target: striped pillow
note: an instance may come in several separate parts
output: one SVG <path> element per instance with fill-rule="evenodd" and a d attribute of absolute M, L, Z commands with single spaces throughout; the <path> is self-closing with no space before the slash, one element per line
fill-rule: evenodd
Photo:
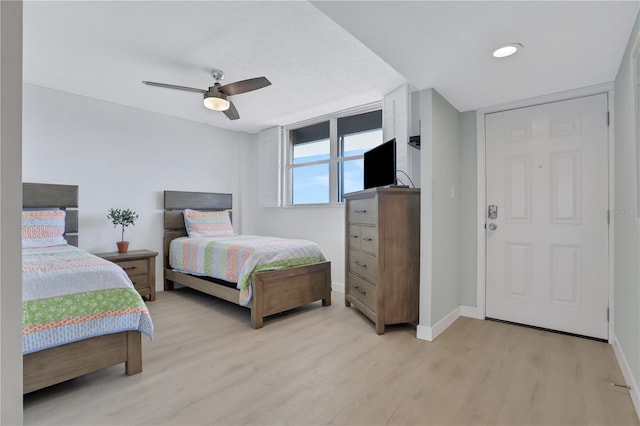
<path fill-rule="evenodd" d="M 65 210 L 35 210 L 33 211 L 22 211 L 22 248 L 29 248 L 44 247 L 68 244 L 63 237 L 65 230 Z"/>
<path fill-rule="evenodd" d="M 185 226 L 189 237 L 204 237 L 227 236 L 235 235 L 230 219 L 228 211 L 201 211 L 185 209 L 184 214 Z"/>

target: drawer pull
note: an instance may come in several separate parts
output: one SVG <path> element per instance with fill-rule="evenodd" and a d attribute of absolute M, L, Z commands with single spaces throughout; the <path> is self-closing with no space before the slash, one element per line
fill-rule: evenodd
<path fill-rule="evenodd" d="M 128 266 L 130 267 L 126 267 L 122 268 L 126 271 L 129 270 L 133 270 L 137 268 L 134 266 Z"/>
<path fill-rule="evenodd" d="M 355 286 L 354 284 L 353 288 L 359 292 L 364 295 L 366 295 L 366 290 L 362 290 L 359 286 Z"/>
<path fill-rule="evenodd" d="M 362 264 L 357 260 L 353 262 L 355 263 L 355 264 L 361 267 L 366 268 L 367 268 L 367 265 L 366 264 Z"/>
<path fill-rule="evenodd" d="M 371 238 L 363 238 L 363 240 L 369 242 L 369 241 L 373 241 L 373 239 Z"/>
<path fill-rule="evenodd" d="M 365 209 L 358 209 L 354 210 L 354 213 L 363 213 L 361 214 L 367 213 L 367 210 Z"/>

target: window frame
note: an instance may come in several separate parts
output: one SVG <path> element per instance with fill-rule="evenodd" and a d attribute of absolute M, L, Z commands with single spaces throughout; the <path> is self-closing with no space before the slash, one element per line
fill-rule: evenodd
<path fill-rule="evenodd" d="M 344 201 L 338 201 L 340 179 L 338 177 L 339 164 L 345 161 L 363 158 L 363 154 L 344 157 L 338 157 L 339 149 L 339 144 L 337 132 L 337 125 L 338 119 L 383 109 L 382 101 L 377 102 L 303 121 L 284 126 L 283 133 L 284 154 L 283 169 L 283 207 L 290 207 L 331 207 L 344 206 Z M 330 147 L 328 160 L 320 160 L 298 164 L 293 164 L 293 145 L 290 140 L 290 131 L 320 123 L 329 120 Z M 328 163 L 329 167 L 329 203 L 303 203 L 293 204 L 293 169 L 301 167 Z M 384 124 L 384 114 L 380 128 L 383 129 Z"/>

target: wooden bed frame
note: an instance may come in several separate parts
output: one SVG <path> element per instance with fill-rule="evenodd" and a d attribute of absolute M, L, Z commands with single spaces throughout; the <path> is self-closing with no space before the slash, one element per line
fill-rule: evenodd
<path fill-rule="evenodd" d="M 265 317 L 301 306 L 321 299 L 323 307 L 331 305 L 331 263 L 327 261 L 319 263 L 278 270 L 260 272 L 252 274 L 253 295 L 248 307 L 251 311 L 251 327 L 257 329 L 263 326 Z M 187 235 L 184 223 L 183 209 L 187 208 L 206 211 L 232 210 L 232 194 L 173 191 L 164 191 L 164 290 L 172 290 L 175 282 L 237 304 L 239 303 L 239 290 L 205 278 L 174 271 L 169 264 L 169 248 L 171 240 Z"/>
<path fill-rule="evenodd" d="M 127 376 L 142 372 L 141 332 L 137 331 L 127 331 L 118 333 L 99 336 L 31 353 L 23 356 L 23 393 L 27 393 L 65 381 L 124 362 Z M 23 183 L 23 209 L 60 208 L 66 210 L 66 229 L 65 238 L 70 244 L 78 246 L 78 186 L 62 185 Z"/>

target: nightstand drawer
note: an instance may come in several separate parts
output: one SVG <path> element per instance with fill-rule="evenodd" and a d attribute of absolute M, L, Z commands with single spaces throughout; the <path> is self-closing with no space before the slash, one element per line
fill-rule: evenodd
<path fill-rule="evenodd" d="M 348 289 L 348 293 L 364 303 L 366 305 L 375 312 L 377 312 L 377 301 L 376 286 L 350 273 L 349 276 Z"/>
<path fill-rule="evenodd" d="M 350 223 L 354 223 L 377 224 L 378 217 L 377 206 L 377 197 L 372 197 L 370 198 L 356 199 L 348 201 L 348 220 Z"/>
<path fill-rule="evenodd" d="M 129 276 L 142 274 L 146 274 L 148 270 L 148 264 L 147 260 L 129 260 L 127 261 L 118 261 L 117 263 Z"/>
<path fill-rule="evenodd" d="M 141 296 L 148 296 L 150 302 L 155 300 L 155 259 L 158 254 L 157 252 L 148 250 L 133 250 L 126 253 L 113 252 L 96 254 L 101 257 L 114 263 L 123 269 L 127 274 L 133 283 L 135 288 Z"/>
<path fill-rule="evenodd" d="M 129 276 L 133 284 L 136 289 L 145 289 L 149 288 L 148 276 L 145 274 L 141 275 L 137 275 Z"/>

